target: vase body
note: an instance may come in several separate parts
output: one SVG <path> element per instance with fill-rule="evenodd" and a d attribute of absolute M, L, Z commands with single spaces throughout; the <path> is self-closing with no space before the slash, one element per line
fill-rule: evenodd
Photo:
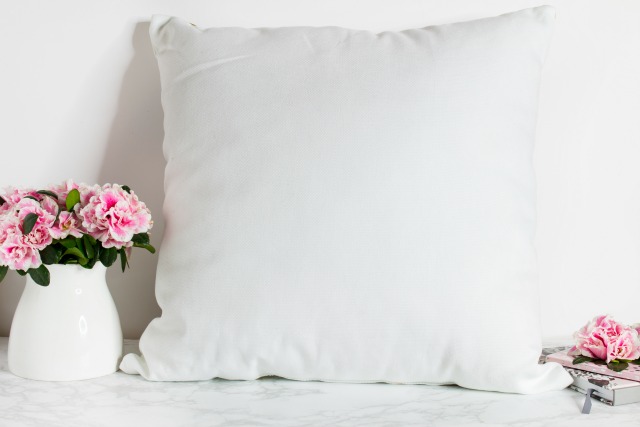
<path fill-rule="evenodd" d="M 77 265 L 48 265 L 51 277 L 50 285 L 46 287 L 39 286 L 29 277 L 14 316 L 10 333 L 8 355 L 9 370 L 15 375 L 25 378 L 52 381 L 67 381 L 93 378 L 116 372 L 122 353 L 122 333 L 118 313 L 106 283 L 106 267 L 97 263 L 93 269 L 85 269 Z"/>

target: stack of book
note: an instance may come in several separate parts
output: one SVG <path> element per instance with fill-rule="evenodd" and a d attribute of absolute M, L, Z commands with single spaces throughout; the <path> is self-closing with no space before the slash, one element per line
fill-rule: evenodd
<path fill-rule="evenodd" d="M 588 390 L 593 390 L 590 397 L 612 406 L 640 402 L 640 365 L 630 364 L 624 371 L 616 372 L 609 369 L 604 365 L 598 365 L 591 362 L 585 362 L 573 366 L 573 357 L 568 355 L 569 347 L 544 348 L 541 358 L 541 363 L 554 362 L 561 364 L 573 378 L 574 382 L 569 388 L 586 395 Z"/>

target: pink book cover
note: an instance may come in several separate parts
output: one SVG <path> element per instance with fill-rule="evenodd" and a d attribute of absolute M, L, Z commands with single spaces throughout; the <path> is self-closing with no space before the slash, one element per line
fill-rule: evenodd
<path fill-rule="evenodd" d="M 561 351 L 546 356 L 546 362 L 556 362 L 566 367 L 600 374 L 612 377 L 621 378 L 636 381 L 640 381 L 640 365 L 630 364 L 624 371 L 618 372 L 613 371 L 607 368 L 606 365 L 597 365 L 591 362 L 584 362 L 576 365 L 572 364 L 574 357 L 567 354 L 569 349 Z"/>

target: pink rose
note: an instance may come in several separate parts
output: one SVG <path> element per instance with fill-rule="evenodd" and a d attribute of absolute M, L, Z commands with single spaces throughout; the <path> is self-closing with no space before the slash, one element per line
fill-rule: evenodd
<path fill-rule="evenodd" d="M 107 248 L 112 247 L 120 248 L 130 246 L 130 242 L 134 234 L 147 232 L 152 226 L 151 214 L 145 205 L 133 192 L 129 193 L 116 184 L 111 185 L 107 184 L 91 198 L 87 205 L 77 210 L 78 217 L 82 220 L 82 225 L 92 237 L 102 242 L 103 247 Z"/>
<path fill-rule="evenodd" d="M 0 265 L 8 266 L 10 269 L 27 271 L 26 270 L 39 267 L 42 263 L 38 250 L 31 246 L 24 235 L 21 233 L 9 233 L 0 247 Z"/>
<path fill-rule="evenodd" d="M 614 321 L 610 316 L 606 315 L 597 316 L 575 333 L 576 345 L 570 349 L 569 355 L 574 356 L 582 355 L 593 358 L 604 360 L 608 363 L 615 359 L 634 360 L 640 357 L 640 340 L 637 330 Z"/>

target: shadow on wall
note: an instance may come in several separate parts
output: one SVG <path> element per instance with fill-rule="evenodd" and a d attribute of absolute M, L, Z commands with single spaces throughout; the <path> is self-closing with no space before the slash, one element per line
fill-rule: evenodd
<path fill-rule="evenodd" d="M 109 130 L 101 166 L 93 179 L 98 183 L 115 182 L 129 185 L 150 208 L 155 222 L 151 235 L 152 243 L 159 249 L 164 227 L 162 215 L 164 162 L 162 151 L 163 129 L 163 114 L 161 106 L 159 73 L 148 35 L 149 22 L 135 24 L 132 40 L 134 55 L 123 76 L 115 115 Z M 155 299 L 154 286 L 157 255 L 152 255 L 144 250 L 136 249 L 130 261 L 130 268 L 123 275 L 118 264 L 109 269 L 107 275 L 108 283 L 120 315 L 124 336 L 128 338 L 138 338 L 150 321 L 161 314 Z M 0 289 L 0 336 L 8 336 L 10 323 L 24 287 L 25 279 L 15 274 L 8 274 Z M 99 83 L 100 75 L 87 82 L 89 86 L 85 97 L 78 100 L 78 105 L 85 109 L 87 115 L 98 114 L 91 109 L 103 101 L 94 97 L 91 87 Z"/>
<path fill-rule="evenodd" d="M 134 55 L 123 77 L 117 109 L 106 145 L 106 149 L 98 178 L 99 183 L 113 182 L 129 185 L 152 212 L 154 226 L 151 232 L 152 245 L 159 248 L 164 228 L 162 215 L 164 170 L 165 164 L 162 152 L 163 130 L 159 72 L 148 35 L 149 21 L 136 24 L 132 39 Z M 134 249 L 129 268 L 123 274 L 118 264 L 113 266 L 107 272 L 107 280 L 121 319 L 124 337 L 137 339 L 152 319 L 161 315 L 155 298 L 154 285 L 158 253 L 152 255 L 141 249 Z"/>

